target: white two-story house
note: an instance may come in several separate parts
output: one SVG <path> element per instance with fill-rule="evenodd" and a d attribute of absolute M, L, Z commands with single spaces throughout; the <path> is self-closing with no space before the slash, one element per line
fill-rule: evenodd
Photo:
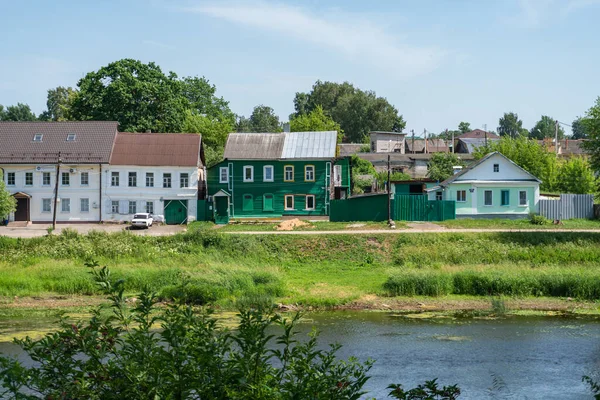
<path fill-rule="evenodd" d="M 117 131 L 117 122 L 99 121 L 86 121 L 84 122 L 0 122 L 0 169 L 7 188 L 17 201 L 17 210 L 9 216 L 9 221 L 18 221 L 38 223 L 48 223 L 53 220 L 54 204 L 56 204 L 56 222 L 97 222 L 102 220 L 102 196 L 101 192 L 103 169 L 108 165 Z"/>
<path fill-rule="evenodd" d="M 129 221 L 135 213 L 148 212 L 154 214 L 155 219 L 171 224 L 183 224 L 196 219 L 197 200 L 205 197 L 205 184 L 204 155 L 200 134 L 160 133 L 120 133 L 116 137 L 109 167 L 103 171 L 103 200 L 104 204 L 103 221 Z"/>

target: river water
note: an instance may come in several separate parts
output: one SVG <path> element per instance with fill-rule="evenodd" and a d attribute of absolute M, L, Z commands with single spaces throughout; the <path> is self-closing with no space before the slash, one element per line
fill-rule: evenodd
<path fill-rule="evenodd" d="M 391 383 L 402 383 L 404 387 L 411 388 L 427 379 L 437 378 L 442 385 L 458 384 L 462 391 L 461 400 L 476 399 L 592 399 L 591 393 L 581 379 L 582 375 L 593 375 L 600 372 L 600 320 L 593 318 L 528 317 L 510 317 L 493 320 L 466 318 L 457 319 L 441 318 L 422 319 L 408 318 L 391 313 L 371 312 L 325 312 L 308 314 L 298 328 L 305 334 L 315 327 L 321 332 L 319 343 L 324 346 L 336 342 L 343 345 L 339 357 L 357 356 L 361 361 L 371 357 L 376 361 L 370 372 L 371 377 L 366 386 L 370 397 L 386 398 L 388 392 L 385 388 Z M 14 345 L 0 342 L 0 353 L 22 356 Z"/>

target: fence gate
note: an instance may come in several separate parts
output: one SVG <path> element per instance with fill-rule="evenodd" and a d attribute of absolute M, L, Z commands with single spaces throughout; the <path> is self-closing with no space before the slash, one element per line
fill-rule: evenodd
<path fill-rule="evenodd" d="M 429 200 L 427 195 L 396 195 L 394 199 L 394 219 L 408 221 L 442 221 L 450 219 L 455 219 L 455 201 Z"/>
<path fill-rule="evenodd" d="M 549 219 L 554 220 L 581 219 L 590 219 L 594 217 L 594 199 L 593 195 L 561 194 L 560 200 L 539 200 L 539 214 Z"/>

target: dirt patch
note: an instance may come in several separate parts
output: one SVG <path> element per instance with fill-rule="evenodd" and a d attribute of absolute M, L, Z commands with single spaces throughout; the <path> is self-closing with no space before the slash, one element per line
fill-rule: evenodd
<path fill-rule="evenodd" d="M 0 308 L 13 309 L 56 309 L 95 306 L 108 301 L 104 298 L 95 296 L 62 296 L 40 297 L 16 297 L 4 297 L 0 299 Z"/>
<path fill-rule="evenodd" d="M 354 224 L 350 224 L 345 227 L 351 229 L 356 228 L 361 228 L 365 226 L 367 224 L 361 223 L 356 223 Z"/>
<path fill-rule="evenodd" d="M 310 224 L 304 221 L 302 221 L 298 219 L 290 219 L 292 220 L 287 220 L 283 221 L 275 227 L 276 230 L 281 231 L 291 231 L 295 229 L 295 228 L 309 226 Z"/>
<path fill-rule="evenodd" d="M 410 223 L 406 223 L 409 228 L 421 230 L 434 231 L 445 230 L 446 228 L 442 226 L 433 223 L 423 222 L 414 222 Z"/>

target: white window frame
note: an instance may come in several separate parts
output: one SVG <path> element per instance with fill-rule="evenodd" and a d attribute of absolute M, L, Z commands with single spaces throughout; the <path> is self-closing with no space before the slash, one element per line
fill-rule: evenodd
<path fill-rule="evenodd" d="M 436 201 L 440 201 L 443 200 L 443 192 L 441 191 L 436 191 L 435 193 Z"/>
<path fill-rule="evenodd" d="M 493 172 L 497 173 L 498 171 L 499 173 L 500 166 L 499 164 L 493 164 Z"/>
<path fill-rule="evenodd" d="M 52 212 L 52 199 L 50 198 L 43 198 L 42 201 L 42 213 L 48 213 Z M 48 209 L 45 209 L 45 205 L 47 201 Z"/>
<path fill-rule="evenodd" d="M 284 182 L 294 182 L 294 179 L 295 169 L 293 165 L 284 165 Z M 290 168 L 291 168 L 291 178 L 289 179 L 287 179 L 287 169 Z"/>
<path fill-rule="evenodd" d="M 162 187 L 165 188 L 172 188 L 172 173 L 163 173 L 163 183 Z M 168 177 L 168 187 L 167 184 L 167 180 L 166 180 Z"/>
<path fill-rule="evenodd" d="M 316 208 L 316 200 L 314 195 L 306 195 L 305 200 L 305 210 L 310 211 L 315 210 Z M 308 206 L 308 199 L 311 198 L 312 198 L 312 206 L 310 209 Z"/>
<path fill-rule="evenodd" d="M 61 187 L 62 186 L 70 186 L 70 173 L 68 172 L 62 172 L 60 176 Z M 65 176 L 67 179 L 66 178 L 67 182 L 65 185 Z"/>
<path fill-rule="evenodd" d="M 154 202 L 152 201 L 146 201 L 145 204 L 144 209 L 146 213 L 154 214 Z M 149 207 L 149 204 L 151 209 L 150 211 Z"/>
<path fill-rule="evenodd" d="M 89 198 L 80 198 L 80 212 L 83 213 L 89 213 L 90 209 L 90 205 Z M 84 202 L 86 205 L 86 207 L 84 207 Z"/>
<path fill-rule="evenodd" d="M 294 195 L 285 195 L 284 198 L 284 210 L 295 210 L 294 205 Z M 287 206 L 287 199 L 289 198 L 293 199 L 292 200 L 291 208 Z"/>
<path fill-rule="evenodd" d="M 487 207 L 493 206 L 493 191 L 491 190 L 484 190 L 484 206 L 488 206 Z M 491 202 L 490 204 L 486 204 L 486 195 L 489 191 L 490 195 L 491 193 L 490 198 Z"/>
<path fill-rule="evenodd" d="M 244 166 L 243 167 L 243 182 L 253 182 L 254 180 L 254 166 L 250 166 L 246 165 Z M 250 177 L 248 178 L 247 179 L 246 171 L 250 171 Z"/>
<path fill-rule="evenodd" d="M 179 179 L 180 181 L 180 188 L 189 188 L 190 178 L 190 174 L 188 173 L 180 173 Z M 183 183 L 182 181 L 185 177 L 185 185 L 181 184 Z"/>
<path fill-rule="evenodd" d="M 34 137 L 32 141 L 35 142 L 42 142 L 43 140 L 43 134 L 41 134 L 37 133 L 39 134 L 34 134 Z"/>
<path fill-rule="evenodd" d="M 272 165 L 267 165 L 263 166 L 263 182 L 274 182 L 274 166 Z M 267 179 L 266 175 L 268 174 L 266 173 L 267 169 L 270 169 L 271 174 L 271 178 L 269 179 Z"/>
<path fill-rule="evenodd" d="M 137 172 L 131 171 L 129 172 L 128 173 L 128 187 L 137 187 Z"/>
<path fill-rule="evenodd" d="M 135 201 L 128 201 L 128 214 L 136 214 L 137 212 L 137 202 Z M 133 212 L 132 210 L 133 207 Z"/>
<path fill-rule="evenodd" d="M 42 186 L 51 186 L 51 173 L 49 172 L 42 172 Z M 45 183 L 44 179 L 45 179 L 46 175 L 48 178 L 48 183 Z"/>
<path fill-rule="evenodd" d="M 61 212 L 64 213 L 70 213 L 71 211 L 71 207 L 70 198 L 61 198 Z M 68 205 L 67 209 L 65 209 L 65 205 Z"/>
<path fill-rule="evenodd" d="M 456 202 L 466 202 L 466 190 L 457 190 L 456 195 Z"/>
<path fill-rule="evenodd" d="M 89 186 L 89 172 L 81 172 L 80 177 L 80 185 L 83 186 Z M 84 176 L 85 178 L 85 183 L 84 180 Z"/>
<path fill-rule="evenodd" d="M 16 172 L 6 172 L 6 185 L 9 186 L 15 186 L 16 184 Z M 12 184 L 11 181 L 11 177 L 12 179 Z"/>
<path fill-rule="evenodd" d="M 520 190 L 519 193 L 519 206 L 522 207 L 527 207 L 528 205 L 528 199 L 527 190 Z M 524 193 L 525 195 L 525 203 L 522 203 L 521 200 L 521 194 Z"/>
<path fill-rule="evenodd" d="M 307 182 L 315 182 L 315 166 L 313 165 L 305 165 L 304 170 L 304 181 Z M 311 178 L 308 177 L 309 173 L 310 170 Z"/>
<path fill-rule="evenodd" d="M 112 200 L 111 203 L 111 213 L 114 214 L 119 214 L 119 201 L 117 200 Z"/>
<path fill-rule="evenodd" d="M 118 171 L 114 171 L 112 172 L 111 173 L 111 187 L 119 187 L 120 185 L 120 174 Z"/>
<path fill-rule="evenodd" d="M 228 183 L 229 181 L 229 168 L 227 167 L 220 167 L 219 170 L 219 183 Z"/>
<path fill-rule="evenodd" d="M 145 183 L 146 187 L 154 187 L 154 173 L 152 172 L 146 172 L 145 175 Z M 152 184 L 149 184 L 150 183 Z"/>
<path fill-rule="evenodd" d="M 24 183 L 25 186 L 33 186 L 34 179 L 33 174 L 33 172 L 25 172 L 25 176 Z M 31 179 L 29 184 L 27 181 L 28 181 L 28 175 Z"/>
<path fill-rule="evenodd" d="M 67 142 L 71 142 L 76 140 L 76 134 L 72 133 L 68 133 L 67 136 L 66 140 Z"/>

